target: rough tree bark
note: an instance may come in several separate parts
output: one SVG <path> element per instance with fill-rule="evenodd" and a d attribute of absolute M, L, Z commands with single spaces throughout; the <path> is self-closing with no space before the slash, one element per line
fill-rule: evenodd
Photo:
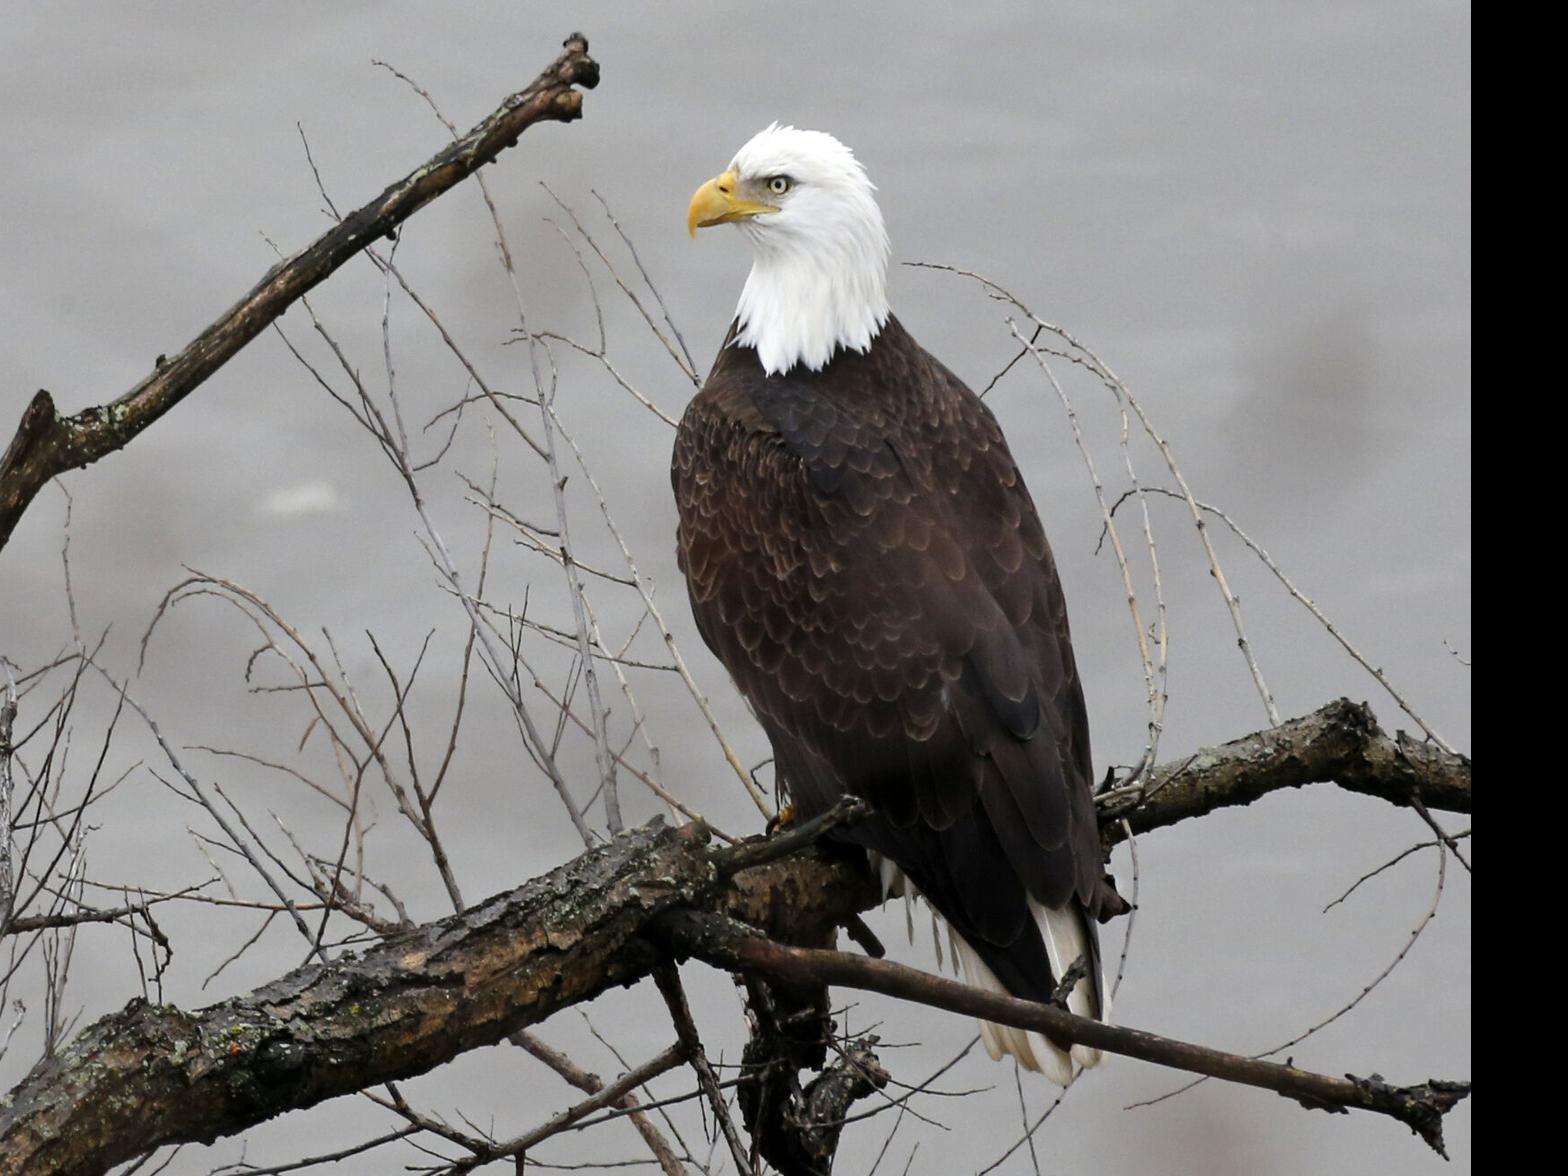
<path fill-rule="evenodd" d="M 1126 837 L 1117 818 L 1125 818 L 1135 834 L 1149 831 L 1225 807 L 1249 804 L 1274 790 L 1330 781 L 1347 790 L 1377 797 L 1399 805 L 1420 804 L 1445 811 L 1470 812 L 1472 764 L 1467 756 L 1451 753 L 1401 732 L 1389 737 L 1378 725 L 1370 707 L 1341 698 L 1304 717 L 1290 720 L 1216 748 L 1204 748 L 1185 760 L 1155 768 L 1142 790 L 1103 799 L 1101 805 L 1102 840 L 1108 847 Z"/>
<path fill-rule="evenodd" d="M 978 993 L 883 962 L 782 945 L 818 942 L 833 926 L 880 901 L 880 891 L 860 860 L 811 846 L 825 825 L 854 816 L 843 812 L 764 842 L 713 850 L 700 823 L 672 830 L 655 821 L 508 893 L 326 965 L 309 965 L 253 992 L 193 1013 L 137 1001 L 95 1023 L 15 1087 L 0 1110 L 0 1173 L 96 1173 L 166 1142 L 213 1140 L 284 1112 L 431 1068 L 605 991 L 643 978 L 673 950 L 776 978 L 822 982 L 896 976 L 882 990 L 1016 1024 L 1049 1027 L 1054 1035 L 1202 1072 L 1214 1072 L 1216 1053 L 1128 1029 L 1078 1020 L 1055 1008 Z M 1304 718 L 1159 769 L 1136 819 L 1153 829 L 1317 778 L 1397 802 L 1469 811 L 1471 768 L 1465 756 L 1430 760 L 1378 728 L 1367 709 L 1342 701 Z M 1224 1076 L 1281 1091 L 1316 1107 L 1374 1109 L 1401 1119 L 1439 1147 L 1441 1116 L 1469 1087 L 1437 1083 L 1394 1089 L 1374 1080 L 1327 1078 L 1272 1063 L 1249 1063 L 1257 1073 L 1226 1070 Z M 733 920 L 761 932 L 735 932 Z M 824 968 L 827 957 L 853 962 Z"/>

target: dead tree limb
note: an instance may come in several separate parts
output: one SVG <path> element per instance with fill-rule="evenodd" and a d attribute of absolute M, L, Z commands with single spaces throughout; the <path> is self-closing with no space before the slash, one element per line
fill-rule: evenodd
<path fill-rule="evenodd" d="M 565 41 L 562 53 L 526 88 L 512 95 L 473 129 L 320 236 L 311 246 L 274 266 L 248 293 L 173 357 L 159 356 L 150 375 L 114 401 L 62 417 L 48 391 L 39 390 L 24 412 L 15 435 L 0 461 L 0 550 L 6 545 L 19 519 L 39 490 L 57 475 L 87 465 L 119 449 L 180 402 L 295 302 L 372 242 L 394 232 L 403 221 L 516 143 L 523 131 L 542 121 L 568 122 L 581 117 L 582 95 L 573 86 L 595 87 L 600 68 L 588 54 L 587 40 L 576 32 Z"/>
<path fill-rule="evenodd" d="M 751 847 L 711 850 L 702 825 L 670 829 L 655 823 L 596 848 L 530 883 L 449 918 L 389 938 L 362 954 L 310 965 L 253 992 L 193 1013 L 137 1001 L 97 1022 L 27 1076 L 0 1107 L 0 1173 L 100 1172 L 165 1142 L 214 1140 L 279 1114 L 379 1083 L 420 1074 L 468 1050 L 492 1043 L 616 985 L 633 984 L 666 958 L 653 938 L 673 911 L 737 921 L 762 930 L 746 953 L 817 941 L 833 926 L 881 901 L 880 889 L 861 858 L 806 845 L 782 859 Z M 1304 763 L 1321 765 L 1331 779 L 1406 805 L 1419 794 L 1430 804 L 1468 809 L 1469 764 L 1452 765 L 1454 794 L 1445 802 L 1409 785 L 1410 758 L 1365 753 L 1390 743 L 1360 707 L 1332 722 L 1314 720 L 1348 707 L 1338 702 L 1316 715 L 1157 770 L 1154 779 L 1172 781 L 1146 802 L 1167 824 L 1303 781 Z M 1207 1074 L 1216 1052 L 1090 1022 L 1057 1025 L 1062 1012 L 934 981 L 930 1003 Z M 1378 1080 L 1305 1076 L 1289 1067 L 1248 1062 L 1262 1075 L 1291 1074 L 1258 1083 L 1322 1105 L 1381 1110 L 1440 1140 L 1430 1119 L 1462 1096 L 1458 1086 L 1386 1087 Z M 855 983 L 869 961 L 818 949 L 809 950 L 813 982 Z M 1302 737 L 1282 759 L 1258 758 L 1256 741 L 1274 739 L 1287 727 Z M 1181 813 L 1156 808 L 1166 791 L 1180 787 L 1206 799 Z M 1339 747 L 1358 713 L 1362 755 L 1320 754 L 1320 742 Z M 767 972 L 768 960 L 741 953 L 726 959 L 714 948 L 707 957 L 722 966 Z M 814 832 L 854 811 L 850 804 Z M 674 945 L 699 955 L 694 940 Z"/>
<path fill-rule="evenodd" d="M 468 1050 L 490 1044 L 602 991 L 646 976 L 661 957 L 638 933 L 651 916 L 671 906 L 709 902 L 717 875 L 707 856 L 705 829 L 693 824 L 676 831 L 655 823 L 590 852 L 513 891 L 355 955 L 302 968 L 260 989 L 193 1013 L 138 1000 L 93 1024 L 16 1088 L 0 1114 L 0 1173 L 98 1173 L 163 1143 L 214 1140 L 293 1108 L 423 1072 Z"/>
<path fill-rule="evenodd" d="M 822 949 L 795 947 L 767 939 L 743 924 L 716 914 L 679 908 L 656 918 L 650 932 L 676 952 L 731 971 L 764 976 L 798 985 L 835 985 L 857 988 L 1047 1034 L 1056 1040 L 1080 1044 L 1174 1068 L 1275 1091 L 1312 1108 L 1338 1113 L 1356 1109 L 1386 1114 L 1403 1122 L 1446 1158 L 1442 1138 L 1442 1116 L 1470 1092 L 1470 1084 L 1437 1080 L 1409 1087 L 1391 1087 L 1380 1078 L 1336 1077 L 1300 1070 L 1290 1065 L 1255 1059 L 1073 1015 L 1052 1005 L 1019 999 L 976 988 L 890 961 Z"/>
<path fill-rule="evenodd" d="M 1325 781 L 1408 808 L 1418 805 L 1466 814 L 1472 811 L 1472 766 L 1468 756 L 1450 753 L 1400 732 L 1392 737 L 1382 731 L 1368 705 L 1340 698 L 1311 713 L 1152 770 L 1145 787 L 1114 791 L 1099 798 L 1102 839 L 1108 847 L 1124 837 L 1119 821 L 1124 817 L 1137 834 L 1203 815 L 1218 808 L 1249 804 L 1274 791 Z"/>

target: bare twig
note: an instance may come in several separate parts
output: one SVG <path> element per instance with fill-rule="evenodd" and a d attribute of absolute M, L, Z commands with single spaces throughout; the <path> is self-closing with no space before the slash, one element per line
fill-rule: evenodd
<path fill-rule="evenodd" d="M 1424 734 L 1444 751 L 1452 752 L 1453 748 L 1441 738 L 1413 708 L 1411 703 L 1398 691 L 1379 666 L 1374 665 L 1344 634 L 1332 619 L 1296 586 L 1265 548 L 1240 527 L 1226 512 L 1210 504 L 1197 502 L 1197 508 L 1220 519 L 1247 548 L 1252 551 L 1294 599 L 1307 609 L 1354 661 L 1365 669 L 1383 688 L 1406 715 L 1419 726 Z M 1146 487 L 1144 493 L 1161 495 L 1185 501 L 1184 496 L 1160 487 Z M 1125 493 L 1111 509 L 1113 515 L 1129 495 Z"/>
<path fill-rule="evenodd" d="M 562 1053 L 528 1032 L 520 1030 L 509 1039 L 560 1075 L 564 1080 L 588 1094 L 599 1095 L 605 1088 L 605 1084 L 597 1075 L 583 1070 Z M 628 1089 L 614 1105 L 628 1112 L 633 1125 L 642 1137 L 659 1164 L 664 1176 L 686 1176 L 686 1168 L 655 1124 L 649 1119 L 635 1093 Z"/>
<path fill-rule="evenodd" d="M 1424 849 L 1439 848 L 1444 844 L 1441 839 L 1419 842 L 1407 848 L 1375 868 L 1361 875 L 1342 893 L 1323 908 L 1322 914 L 1345 902 L 1358 889 L 1365 883 L 1390 869 L 1408 857 Z M 1455 840 L 1468 838 L 1471 830 L 1465 830 L 1455 835 Z"/>
<path fill-rule="evenodd" d="M 0 660 L 0 669 L 6 676 L 4 696 L 0 701 L 0 928 L 9 928 L 14 897 L 13 868 L 13 802 L 14 788 L 12 767 L 13 747 L 13 725 L 18 712 L 17 683 L 8 661 Z"/>
<path fill-rule="evenodd" d="M 1208 560 L 1210 571 L 1230 613 L 1238 644 L 1271 724 L 1278 724 L 1280 717 L 1271 692 L 1265 681 L 1245 632 L 1239 601 L 1230 588 L 1207 530 L 1207 525 L 1167 441 L 1156 429 L 1141 404 L 1102 359 L 1065 329 L 1038 317 L 1014 295 L 993 281 L 973 272 L 942 264 L 911 262 L 912 266 L 947 272 L 975 280 L 994 296 L 1011 304 L 1040 330 L 1056 336 L 1065 346 L 1065 350 L 1042 347 L 1014 332 L 1026 350 L 1055 355 L 1083 367 L 1094 374 L 1118 400 L 1132 410 L 1146 434 L 1159 451 L 1188 504 L 1195 527 Z"/>
<path fill-rule="evenodd" d="M 669 1010 L 687 1061 L 691 1064 L 740 1173 L 755 1172 L 757 1168 L 735 1126 L 719 1083 L 700 1040 L 675 965 L 665 963 L 654 968 L 653 977 Z"/>
<path fill-rule="evenodd" d="M 1446 877 L 1447 854 L 1440 852 L 1433 895 L 1425 911 L 1411 929 L 1392 959 L 1346 1003 L 1284 1042 L 1249 1056 L 1255 1059 L 1272 1057 L 1298 1045 L 1353 1011 L 1400 965 L 1436 915 L 1444 892 Z M 1205 1081 L 1204 1077 L 1151 1098 L 1130 1104 L 1128 1109 L 1150 1106 L 1182 1094 Z M 1441 1154 L 1441 1146 L 1433 1144 Z"/>
<path fill-rule="evenodd" d="M 578 1124 L 594 1112 L 610 1106 L 624 1106 L 632 1091 L 652 1079 L 682 1064 L 687 1058 L 686 1045 L 676 1042 L 658 1055 L 608 1084 L 601 1084 L 600 1089 L 535 1129 L 509 1140 L 475 1150 L 471 1157 L 452 1164 L 449 1170 L 453 1173 L 463 1173 L 499 1159 L 515 1157 L 521 1165 L 528 1152 L 545 1141 Z"/>

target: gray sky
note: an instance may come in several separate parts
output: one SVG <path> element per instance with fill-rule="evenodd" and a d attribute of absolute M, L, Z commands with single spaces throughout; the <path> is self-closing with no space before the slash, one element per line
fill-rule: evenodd
<path fill-rule="evenodd" d="M 12 166 L 0 173 L 0 421 L 7 432 L 36 387 L 70 410 L 117 396 L 252 284 L 282 250 L 298 250 L 326 225 L 296 122 L 340 208 L 358 205 L 438 148 L 446 133 L 378 58 L 417 78 L 464 129 L 529 79 L 578 26 L 605 70 L 579 124 L 535 128 L 488 173 L 516 252 L 531 325 L 593 339 L 594 310 L 543 179 L 607 247 L 615 238 L 590 190 L 613 207 L 705 371 L 748 264 L 738 235 L 684 236 L 686 199 L 751 133 L 774 118 L 832 132 L 854 147 L 878 185 L 898 261 L 942 262 L 984 273 L 1093 347 L 1141 398 L 1201 499 L 1227 508 L 1454 745 L 1471 745 L 1470 640 L 1470 97 L 1467 5 L 1223 3 L 1045 7 L 1014 4 L 574 5 L 69 4 L 10 6 L 0 33 L 0 121 Z M 71 477 L 70 565 L 83 632 L 111 629 L 103 660 L 117 675 L 135 674 L 137 643 L 161 596 L 192 566 L 254 588 L 307 633 L 331 632 L 353 679 L 382 704 L 367 628 L 405 669 L 434 628 L 416 723 L 434 758 L 452 710 L 464 617 L 437 585 L 404 492 L 374 446 L 267 335 L 125 452 Z M 1140 844 L 1141 904 L 1118 1020 L 1242 1052 L 1278 1045 L 1346 1003 L 1392 959 L 1431 900 L 1437 862 L 1426 850 L 1322 915 L 1354 879 L 1425 836 L 1414 815 L 1319 787 L 1157 834 Z M 1155 1068 L 1116 1060 L 1076 1088 L 1036 1138 L 1044 1170 L 1186 1173 L 1429 1172 L 1439 1162 L 1389 1121 L 1313 1114 L 1265 1094 L 1206 1086 L 1148 1109 L 1121 1109 L 1178 1084 Z M 1144 740 L 1143 686 L 1115 562 L 1096 551 L 1099 513 L 1060 406 L 1037 372 L 1021 364 L 991 394 L 1053 539 L 1085 674 L 1099 767 L 1133 762 Z M 674 562 L 668 430 L 586 361 L 562 359 L 559 405 L 744 761 L 761 761 L 766 746 L 693 629 Z M 1470 1073 L 1469 876 L 1450 868 L 1439 920 L 1361 1008 L 1291 1051 L 1300 1065 L 1408 1080 Z M 470 902 L 566 860 L 579 843 L 519 745 L 494 686 L 480 678 L 444 821 Z M 135 690 L 175 741 L 290 755 L 305 725 L 297 699 L 246 694 L 242 675 L 253 641 L 234 611 L 208 599 L 182 605 L 157 633 Z M 1175 504 L 1154 505 L 1173 651 L 1163 759 L 1258 728 L 1266 721 L 1200 549 Z M 526 352 L 504 346 L 517 314 L 472 185 L 420 213 L 399 244 L 399 263 L 497 387 L 529 391 Z M 1216 538 L 1264 673 L 1286 716 L 1344 695 L 1369 699 L 1387 728 L 1413 725 L 1238 545 Z M 130 775 L 89 842 L 90 875 L 154 887 L 207 875 L 186 828 L 202 822 L 142 768 Z M 0 653 L 34 665 L 71 640 L 61 588 L 63 496 L 52 488 L 36 502 L 0 559 Z M 921 1108 L 950 1129 L 906 1121 L 882 1165 L 935 1174 L 982 1168 L 1017 1134 L 1012 1073 L 980 1056 L 952 1071 L 948 1088 L 997 1088 Z M 893 306 L 917 339 L 977 387 L 1010 357 L 1006 310 L 949 274 L 897 268 Z M 473 569 L 484 524 L 456 474 L 484 480 L 496 455 L 503 501 L 535 521 L 554 518 L 539 472 L 476 410 L 424 487 L 444 536 Z M 487 1050 L 413 1086 L 431 1107 L 518 1132 L 570 1102 L 573 1094 L 515 1051 Z M 747 832 L 758 820 L 671 675 L 639 678 L 666 780 L 722 826 Z M 201 982 L 256 926 L 185 912 L 165 994 L 186 1006 L 210 1002 L 298 964 L 301 947 L 281 926 L 204 990 Z M 463 374 L 404 300 L 392 300 L 398 387 L 415 428 L 466 393 Z M 878 1021 L 898 1078 L 923 1078 L 973 1033 L 961 1019 L 859 1000 L 850 1023 Z M 678 415 L 691 389 L 599 270 L 595 274 L 618 367 L 668 415 Z M 313 299 L 357 365 L 382 382 L 380 279 L 356 263 Z M 387 1117 L 347 1101 L 253 1132 L 247 1158 L 271 1163 L 386 1127 Z M 332 815 L 275 775 L 189 754 L 257 814 L 273 811 L 318 847 L 336 843 Z M 423 918 L 443 914 L 441 891 L 379 794 L 369 862 Z M 82 936 L 72 997 L 90 1019 L 139 992 L 124 936 Z M 636 989 L 594 1003 L 594 1024 L 635 1060 L 668 1044 L 653 996 Z M 565 620 L 559 575 L 511 549 L 499 557 L 489 598 Z M 1123 482 L 1115 414 L 1103 389 L 1063 372 L 1107 484 Z M 715 1050 L 739 1051 L 738 1001 L 726 979 L 686 969 Z M 554 1147 L 554 1161 L 632 1159 L 637 1140 L 613 1128 Z M 587 559 L 618 559 L 580 478 L 571 517 Z M 570 1015 L 543 1030 L 603 1074 L 618 1066 Z M 892 1123 L 883 1115 L 846 1143 L 841 1171 L 866 1172 Z M 903 947 L 900 913 L 876 922 L 902 959 L 932 966 L 928 934 Z M 99 737 L 108 699 L 94 695 L 77 715 L 80 762 Z M 240 1153 L 234 1142 L 182 1154 L 169 1172 L 200 1173 Z M 129 724 L 113 749 L 118 771 L 155 756 Z M 626 634 L 637 613 L 614 591 L 602 597 L 606 630 Z M 1449 1120 L 1454 1170 L 1469 1169 L 1469 1110 Z M 1132 450 L 1146 484 L 1170 484 L 1151 446 Z M 0 1070 L 8 1086 L 35 1046 L 19 1038 Z M 628 816 L 646 820 L 659 806 L 627 784 Z M 579 740 L 564 761 L 588 779 L 592 746 Z M 1054 1097 L 1042 1082 L 1024 1087 L 1034 1114 Z M 304 344 L 310 326 L 296 308 L 284 328 Z M 1001 1171 L 1033 1171 L 1022 1152 Z"/>

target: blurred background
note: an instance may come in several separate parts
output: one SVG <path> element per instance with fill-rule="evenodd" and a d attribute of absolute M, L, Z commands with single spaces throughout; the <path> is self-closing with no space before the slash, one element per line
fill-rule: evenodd
<path fill-rule="evenodd" d="M 1197 497 L 1228 510 L 1454 746 L 1470 750 L 1470 29 L 1464 3 L 1225 3 L 867 5 L 56 4 L 8 7 L 0 33 L 0 122 L 11 166 L 0 172 L 0 426 L 7 434 L 40 386 L 67 412 L 115 398 L 148 372 L 328 222 L 301 136 L 339 209 L 357 208 L 448 138 L 418 95 L 372 60 L 405 70 L 465 130 L 531 79 L 578 27 L 604 71 L 579 124 L 537 126 L 486 172 L 516 259 L 528 327 L 597 347 L 600 308 L 614 368 L 665 415 L 677 418 L 693 388 L 573 228 L 566 204 L 631 285 L 638 273 L 604 206 L 633 243 L 702 372 L 723 335 L 749 261 L 737 233 L 684 234 L 688 196 L 769 120 L 828 130 L 855 148 L 878 186 L 896 258 L 981 272 L 1095 349 L 1128 385 L 1172 446 Z M 404 676 L 430 641 L 407 709 L 427 772 L 440 759 L 453 718 L 468 622 L 434 570 L 405 487 L 372 440 L 268 332 L 124 452 L 67 478 L 38 497 L 0 558 L 0 654 L 25 671 L 105 637 L 98 662 L 154 716 L 193 773 L 221 784 L 287 854 L 280 827 L 323 855 L 337 851 L 342 815 L 292 776 L 196 747 L 230 749 L 331 777 L 331 756 L 300 694 L 246 689 L 255 629 L 213 596 L 180 603 L 139 648 L 162 597 L 195 568 L 252 590 L 324 651 L 383 720 L 391 698 L 367 631 Z M 1322 785 L 1149 835 L 1139 843 L 1139 912 L 1115 1015 L 1124 1023 L 1244 1053 L 1276 1047 L 1353 1000 L 1394 958 L 1434 900 L 1438 859 L 1424 849 L 1323 913 L 1360 876 L 1431 835 L 1414 814 Z M 1201 1173 L 1435 1172 L 1440 1161 L 1389 1120 L 1316 1114 L 1263 1093 L 1209 1083 L 1148 1108 L 1123 1109 L 1182 1084 L 1171 1072 L 1117 1059 L 1079 1083 L 1033 1139 L 1042 1171 Z M 419 430 L 476 389 L 418 309 L 358 260 L 311 296 L 314 309 L 368 385 L 384 391 L 383 303 L 400 406 L 409 422 L 431 516 L 466 577 L 476 576 L 487 518 L 464 479 L 488 486 L 514 515 L 554 528 L 548 477 L 485 404 Z M 1115 560 L 1099 546 L 1100 512 L 1057 396 L 1027 360 L 989 394 L 1040 508 L 1067 588 L 1100 769 L 1137 761 L 1147 733 L 1144 681 Z M 597 361 L 557 343 L 556 404 L 743 764 L 764 762 L 767 745 L 694 630 L 674 560 L 669 425 L 633 401 Z M 1300 1066 L 1408 1081 L 1470 1074 L 1470 878 L 1449 867 L 1436 918 L 1399 965 L 1355 1010 L 1289 1051 Z M 561 806 L 523 750 L 502 692 L 476 669 L 461 739 L 436 815 L 467 901 L 516 885 L 582 850 Z M 1259 729 L 1268 721 L 1183 506 L 1152 502 L 1172 641 L 1163 760 Z M 82 855 L 91 881 L 171 890 L 215 875 L 257 898 L 257 879 L 204 846 L 212 822 L 158 781 L 171 773 L 139 718 L 121 717 L 103 773 L 124 780 L 95 810 Z M 520 316 L 472 183 L 419 213 L 398 243 L 397 265 L 490 384 L 505 393 L 534 393 L 527 348 L 507 346 Z M 1232 536 L 1214 531 L 1261 669 L 1286 717 L 1344 695 L 1369 701 L 1388 730 L 1415 725 Z M 939 1085 L 984 1094 L 918 1100 L 881 1157 L 879 1171 L 976 1173 L 1000 1157 L 1058 1093 L 992 1063 L 976 1048 Z M 737 834 L 762 822 L 674 673 L 630 670 L 652 744 L 629 753 L 689 804 Z M 262 923 L 259 915 L 175 904 L 159 920 L 175 944 L 163 996 L 189 1008 L 250 988 L 302 962 L 305 945 L 281 919 L 213 978 Z M 1015 355 L 1005 307 L 963 277 L 894 264 L 892 306 L 917 339 L 979 389 Z M 519 1050 L 473 1054 L 406 1088 L 429 1109 L 515 1135 L 578 1097 Z M 168 1173 L 283 1162 L 394 1128 L 387 1112 L 347 1098 L 174 1158 Z M 842 993 L 851 1031 L 878 1025 L 896 1079 L 920 1082 L 974 1036 L 967 1020 Z M 366 790 L 365 863 L 422 921 L 450 911 L 446 891 L 383 788 Z M 143 991 L 125 929 L 87 928 L 77 938 L 63 1013 L 91 1020 Z M 571 629 L 561 573 L 501 527 L 484 595 L 493 604 Z M 607 994 L 586 1009 L 594 1028 L 635 1063 L 669 1044 L 668 1020 L 649 987 Z M 1096 382 L 1061 371 L 1111 494 L 1125 485 L 1114 401 Z M 114 691 L 89 678 L 74 711 L 61 795 L 79 792 L 104 742 Z M 729 978 L 685 968 L 710 1052 L 737 1060 L 745 1028 Z M 605 633 L 652 663 L 669 661 L 635 594 L 608 582 L 590 589 Z M 647 1158 L 629 1126 L 554 1139 L 539 1160 L 591 1166 Z M 567 500 L 580 558 L 621 568 L 587 480 L 573 473 Z M 6 995 L 31 1002 L 0 1066 L 9 1088 L 38 1055 L 36 953 Z M 622 1068 L 573 1011 L 539 1032 L 606 1076 Z M 849 1128 L 838 1170 L 872 1171 L 897 1111 Z M 905 944 L 902 910 L 872 920 L 899 959 L 934 967 L 928 932 Z M 523 648 L 548 683 L 568 681 L 570 652 L 531 630 Z M 592 742 L 570 731 L 559 760 L 586 800 L 595 773 Z M 281 323 L 292 341 L 348 388 L 297 306 Z M 396 1147 L 341 1165 L 354 1172 L 396 1171 L 429 1157 Z M 1154 606 L 1138 521 L 1118 515 L 1138 567 L 1146 621 Z M 1156 450 L 1136 435 L 1131 450 L 1145 485 L 1172 485 Z M 1449 1117 L 1452 1170 L 1469 1170 L 1468 1107 Z M 636 780 L 622 778 L 628 822 L 664 809 Z M 607 678 L 617 743 L 633 734 L 629 711 Z M 45 717 L 43 690 L 24 699 L 19 730 Z M 679 1121 L 700 1158 L 704 1129 L 691 1112 Z M 995 1170 L 1034 1171 L 1027 1146 Z M 679 1072 L 653 1086 L 663 1096 L 691 1087 Z M 253 683 L 283 681 L 263 657 Z M 1126 847 L 1112 867 L 1128 890 Z"/>

